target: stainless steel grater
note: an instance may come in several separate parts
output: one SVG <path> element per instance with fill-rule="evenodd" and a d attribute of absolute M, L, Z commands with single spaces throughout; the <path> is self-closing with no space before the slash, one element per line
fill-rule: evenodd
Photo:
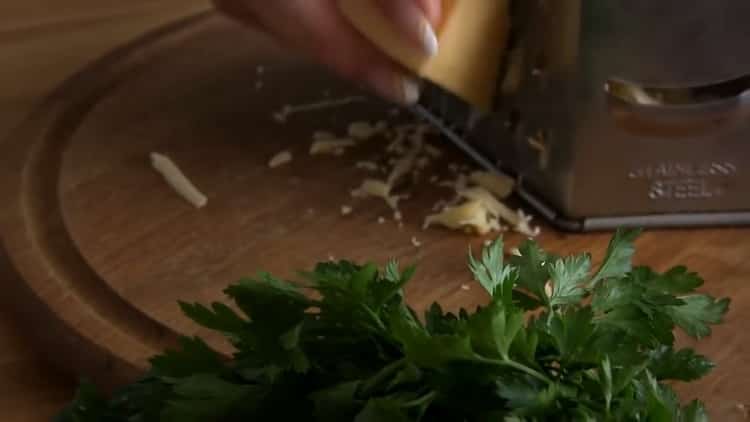
<path fill-rule="evenodd" d="M 556 226 L 569 231 L 588 231 L 628 226 L 665 227 L 739 225 L 750 223 L 750 0 L 515 0 L 513 7 L 513 36 L 502 70 L 503 84 L 490 88 L 498 91 L 492 112 L 480 114 L 464 101 L 428 82 L 416 113 L 438 126 L 446 135 L 485 168 L 505 171 L 519 178 L 519 195 Z"/>

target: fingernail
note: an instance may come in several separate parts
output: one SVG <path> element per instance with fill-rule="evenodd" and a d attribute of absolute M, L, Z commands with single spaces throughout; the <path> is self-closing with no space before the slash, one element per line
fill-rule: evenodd
<path fill-rule="evenodd" d="M 431 57 L 437 55 L 439 50 L 439 42 L 436 34 L 431 24 L 425 19 L 422 24 L 422 39 L 423 47 L 426 53 Z"/>
<path fill-rule="evenodd" d="M 436 33 L 431 23 L 423 10 L 413 1 L 395 0 L 391 0 L 387 2 L 382 2 L 385 8 L 385 11 L 406 36 L 411 40 L 426 54 L 431 57 L 438 53 L 439 43 Z"/>
<path fill-rule="evenodd" d="M 409 105 L 416 103 L 420 97 L 420 85 L 417 79 L 411 76 L 390 69 L 379 67 L 372 67 L 362 80 L 376 93 L 380 96 L 394 102 Z"/>
<path fill-rule="evenodd" d="M 414 78 L 403 76 L 400 82 L 401 86 L 401 90 L 403 102 L 410 105 L 418 102 L 420 97 L 420 87 L 418 82 Z"/>

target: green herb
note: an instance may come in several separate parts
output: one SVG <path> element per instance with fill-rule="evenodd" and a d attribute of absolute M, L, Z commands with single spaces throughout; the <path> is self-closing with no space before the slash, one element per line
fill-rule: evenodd
<path fill-rule="evenodd" d="M 57 419 L 63 422 L 314 420 L 326 422 L 417 421 L 619 421 L 623 420 L 695 422 L 708 420 L 702 404 L 696 401 L 683 408 L 667 382 L 691 382 L 708 374 L 714 364 L 689 349 L 675 350 L 673 330 L 678 327 L 697 339 L 711 334 L 710 326 L 721 322 L 730 302 L 694 292 L 703 281 L 682 266 L 661 274 L 644 267 L 631 267 L 636 231 L 619 231 L 613 238 L 603 263 L 594 271 L 589 255 L 555 257 L 530 241 L 520 248 L 521 255 L 504 260 L 502 240 L 494 243 L 477 258 L 470 257 L 469 268 L 490 297 L 488 304 L 471 312 L 446 313 L 435 303 L 421 319 L 404 301 L 403 288 L 415 272 L 411 267 L 402 273 L 394 261 L 381 270 L 372 264 L 360 265 L 349 262 L 319 264 L 312 272 L 304 273 L 305 284 L 286 283 L 268 274 L 240 281 L 224 291 L 236 306 L 181 304 L 184 313 L 200 325 L 224 333 L 237 350 L 230 360 L 224 359 L 198 338 L 184 338 L 181 349 L 153 358 L 151 371 L 140 381 L 106 398 L 84 383 L 75 400 Z"/>

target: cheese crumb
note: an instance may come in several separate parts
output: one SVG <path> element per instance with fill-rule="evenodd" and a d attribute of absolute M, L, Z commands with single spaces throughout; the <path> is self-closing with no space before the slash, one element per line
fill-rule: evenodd
<path fill-rule="evenodd" d="M 360 97 L 354 96 L 352 97 L 347 97 L 339 99 L 330 100 L 298 105 L 286 105 L 279 111 L 273 114 L 273 118 L 280 123 L 285 123 L 291 115 L 306 112 L 316 111 L 331 108 L 339 107 L 351 104 L 353 103 L 366 101 L 366 97 Z"/>
<path fill-rule="evenodd" d="M 450 188 L 457 192 L 464 189 L 468 186 L 468 177 L 464 174 L 459 174 L 456 179 L 457 180 L 451 181 L 442 181 L 437 184 L 442 187 Z"/>
<path fill-rule="evenodd" d="M 359 188 L 352 191 L 351 195 L 356 198 L 361 198 L 374 197 L 383 199 L 393 210 L 397 209 L 398 205 L 399 197 L 395 196 L 391 196 L 391 186 L 387 183 L 380 180 L 370 179 L 366 179 Z"/>
<path fill-rule="evenodd" d="M 367 140 L 387 130 L 388 126 L 386 122 L 382 121 L 372 124 L 368 122 L 353 122 L 348 127 L 348 135 L 352 138 L 359 140 Z"/>
<path fill-rule="evenodd" d="M 192 183 L 170 158 L 164 155 L 155 152 L 150 154 L 151 162 L 153 168 L 162 175 L 166 182 L 180 195 L 191 204 L 197 208 L 202 208 L 206 206 L 207 202 L 207 197 L 195 187 Z"/>
<path fill-rule="evenodd" d="M 427 143 L 424 147 L 425 152 L 430 156 L 435 159 L 439 158 L 443 155 L 442 151 L 433 145 Z"/>
<path fill-rule="evenodd" d="M 471 290 L 471 289 L 470 285 L 466 284 L 462 284 L 461 286 L 461 290 L 467 291 Z"/>
<path fill-rule="evenodd" d="M 353 211 L 353 208 L 350 206 L 345 205 L 341 206 L 341 214 L 344 216 L 350 215 Z"/>
<path fill-rule="evenodd" d="M 379 169 L 377 163 L 369 161 L 361 161 L 356 163 L 356 168 L 364 170 L 373 172 L 377 172 Z"/>
<path fill-rule="evenodd" d="M 416 237 L 412 237 L 411 240 L 412 245 L 417 248 L 419 248 L 423 245 L 422 244 Z"/>
<path fill-rule="evenodd" d="M 431 215 L 426 218 L 423 227 L 426 229 L 433 225 L 441 225 L 452 230 L 466 229 L 479 234 L 484 235 L 500 229 L 499 224 L 491 215 L 489 211 L 481 201 L 470 201 L 458 206 L 446 208 L 438 214 Z"/>
<path fill-rule="evenodd" d="M 269 167 L 273 169 L 289 163 L 293 160 L 293 154 L 288 150 L 280 152 L 273 157 L 271 159 L 268 164 Z"/>
<path fill-rule="evenodd" d="M 532 227 L 530 223 L 531 223 L 533 217 L 525 214 L 524 211 L 519 209 L 517 212 L 519 222 L 512 228 L 517 232 L 526 236 L 532 238 L 536 237 L 540 235 L 541 231 L 540 227 Z"/>
<path fill-rule="evenodd" d="M 547 168 L 549 164 L 550 152 L 548 147 L 545 142 L 544 135 L 540 133 L 536 136 L 527 138 L 527 141 L 530 147 L 534 150 L 539 154 L 539 159 L 538 164 L 539 168 L 543 170 Z"/>
<path fill-rule="evenodd" d="M 382 217 L 378 217 L 378 221 L 377 219 L 378 224 L 382 225 L 386 223 L 386 219 L 385 218 L 381 216 Z"/>
<path fill-rule="evenodd" d="M 393 214 L 393 219 L 398 222 L 400 222 L 403 220 L 403 216 L 401 212 L 399 211 L 395 211 Z"/>
<path fill-rule="evenodd" d="M 319 139 L 314 141 L 310 149 L 310 155 L 321 155 L 325 154 L 342 155 L 346 148 L 354 146 L 355 142 L 351 139 L 345 138 L 340 139 Z"/>
<path fill-rule="evenodd" d="M 521 210 L 514 211 L 493 197 L 491 193 L 480 186 L 460 191 L 459 195 L 467 199 L 481 202 L 488 210 L 493 215 L 499 218 L 507 223 L 517 232 L 531 238 L 539 236 L 541 228 L 531 226 L 532 217 L 527 215 Z"/>
<path fill-rule="evenodd" d="M 459 196 L 469 200 L 477 201 L 481 202 L 484 206 L 494 217 L 499 218 L 514 226 L 520 224 L 520 219 L 518 213 L 514 211 L 493 197 L 491 193 L 485 189 L 480 187 L 475 187 L 473 188 L 465 189 L 458 192 Z"/>
<path fill-rule="evenodd" d="M 521 257 L 522 255 L 520 249 L 516 247 L 512 248 L 511 247 L 510 253 L 511 255 Z"/>
<path fill-rule="evenodd" d="M 470 174 L 469 180 L 492 193 L 501 199 L 507 198 L 512 192 L 515 186 L 515 181 L 510 177 L 504 174 L 495 172 L 482 172 L 478 171 Z"/>

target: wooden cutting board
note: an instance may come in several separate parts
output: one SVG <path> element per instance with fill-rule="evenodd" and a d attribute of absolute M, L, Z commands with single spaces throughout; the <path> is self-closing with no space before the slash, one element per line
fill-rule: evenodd
<path fill-rule="evenodd" d="M 272 116 L 286 105 L 307 104 L 364 94 L 322 70 L 285 54 L 263 37 L 210 14 L 178 22 L 105 57 L 65 83 L 3 143 L 0 158 L 0 192 L 5 203 L 0 208 L 0 230 L 9 260 L 1 263 L 15 276 L 4 284 L 2 298 L 16 310 L 27 332 L 63 367 L 112 387 L 135 378 L 146 368 L 148 357 L 174 344 L 178 334 L 206 335 L 217 348 L 227 349 L 217 336 L 196 329 L 179 311 L 176 300 L 208 302 L 221 299 L 221 290 L 234 280 L 262 269 L 286 277 L 329 257 L 383 261 L 392 258 L 424 264 L 407 293 L 411 304 L 420 309 L 437 300 L 450 309 L 473 306 L 487 300 L 478 289 L 461 289 L 470 280 L 464 259 L 469 245 L 478 248 L 484 240 L 453 232 L 421 229 L 422 218 L 439 198 L 448 198 L 449 191 L 433 187 L 416 192 L 404 205 L 404 226 L 377 223 L 380 216 L 391 216 L 386 206 L 375 200 L 352 200 L 348 193 L 367 175 L 352 164 L 382 149 L 377 140 L 343 157 L 309 157 L 307 151 L 314 130 L 345 131 L 350 121 L 409 120 L 405 113 L 395 118 L 393 107 L 368 97 L 345 106 L 290 115 L 283 125 Z M 685 399 L 702 396 L 723 419 L 738 414 L 736 404 L 750 401 L 750 334 L 741 328 L 750 317 L 750 229 L 651 231 L 638 240 L 638 262 L 663 270 L 684 263 L 707 278 L 706 291 L 735 300 L 726 323 L 696 347 L 720 363 L 718 368 L 706 381 L 680 389 Z M 150 167 L 148 156 L 154 150 L 171 156 L 209 198 L 207 207 L 197 210 L 178 197 Z M 593 251 L 596 260 L 602 256 L 611 233 L 569 235 L 545 228 L 539 242 L 556 253 Z M 270 157 L 287 147 L 295 153 L 294 164 L 272 170 L 266 166 Z M 465 160 L 446 145 L 448 156 L 433 172 L 448 175 L 448 163 Z M 523 239 L 510 233 L 505 238 L 512 247 Z M 355 210 L 344 218 L 339 209 L 345 203 Z M 410 239 L 416 236 L 423 246 L 415 247 Z"/>

